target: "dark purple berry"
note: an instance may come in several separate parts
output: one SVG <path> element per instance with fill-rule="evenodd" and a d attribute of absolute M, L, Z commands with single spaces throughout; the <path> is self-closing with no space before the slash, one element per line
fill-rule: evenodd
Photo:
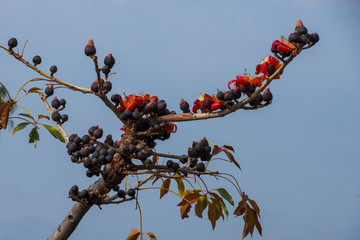
<path fill-rule="evenodd" d="M 131 111 L 127 109 L 128 110 L 126 110 L 120 115 L 120 119 L 123 120 L 127 120 L 132 118 L 132 112 Z"/>
<path fill-rule="evenodd" d="M 125 198 L 126 194 L 124 190 L 119 190 L 117 194 L 118 194 L 118 197 L 123 198 Z"/>
<path fill-rule="evenodd" d="M 106 78 L 109 74 L 110 72 L 111 71 L 109 67 L 105 65 L 105 67 L 104 65 L 101 71 L 105 74 Z"/>
<path fill-rule="evenodd" d="M 127 191 L 127 195 L 130 197 L 134 198 L 136 193 L 137 192 L 133 189 L 131 188 Z"/>
<path fill-rule="evenodd" d="M 288 38 L 289 42 L 294 43 L 299 43 L 300 39 L 300 37 L 298 33 L 296 32 L 294 32 L 290 34 Z"/>
<path fill-rule="evenodd" d="M 51 76 L 53 76 L 53 74 L 57 72 L 57 66 L 54 65 L 50 67 Z"/>
<path fill-rule="evenodd" d="M 166 163 L 166 165 L 168 168 L 172 168 L 172 166 L 174 162 L 172 160 L 168 160 Z"/>
<path fill-rule="evenodd" d="M 104 64 L 107 66 L 111 69 L 114 65 L 115 64 L 115 60 L 111 53 L 109 53 L 104 59 Z"/>
<path fill-rule="evenodd" d="M 105 81 L 107 82 L 104 82 L 103 86 L 103 90 L 106 92 L 110 92 L 112 89 L 112 85 L 110 81 Z"/>
<path fill-rule="evenodd" d="M 141 118 L 139 117 L 141 117 L 139 112 L 138 111 L 134 111 L 132 114 L 132 119 L 137 120 Z"/>
<path fill-rule="evenodd" d="M 310 36 L 309 41 L 310 39 L 310 42 L 314 44 L 318 42 L 319 40 L 319 35 L 316 33 L 312 33 Z"/>
<path fill-rule="evenodd" d="M 118 94 L 115 94 L 111 96 L 111 100 L 114 104 L 115 102 L 116 107 L 118 105 L 120 101 L 119 96 Z"/>
<path fill-rule="evenodd" d="M 72 153 L 77 151 L 77 147 L 76 144 L 72 143 L 68 146 L 68 150 L 71 154 Z"/>
<path fill-rule="evenodd" d="M 147 159 L 144 161 L 144 165 L 148 166 L 152 165 L 152 160 L 151 159 Z"/>
<path fill-rule="evenodd" d="M 93 133 L 93 136 L 97 139 L 102 137 L 103 136 L 103 132 L 102 128 L 100 128 L 96 129 Z"/>
<path fill-rule="evenodd" d="M 60 106 L 61 105 L 59 100 L 55 97 L 54 98 L 51 103 L 51 106 L 56 109 L 58 109 Z"/>
<path fill-rule="evenodd" d="M 60 121 L 61 117 L 60 113 L 58 111 L 54 110 L 51 116 L 53 121 L 59 122 Z"/>
<path fill-rule="evenodd" d="M 212 156 L 211 154 L 207 153 L 205 154 L 201 157 L 202 162 L 203 161 L 210 161 Z"/>
<path fill-rule="evenodd" d="M 90 141 L 90 136 L 88 135 L 84 135 L 81 139 L 84 144 L 88 144 Z"/>
<path fill-rule="evenodd" d="M 42 60 L 40 56 L 38 55 L 37 55 L 33 57 L 33 60 L 32 60 L 35 66 L 40 64 Z"/>
<path fill-rule="evenodd" d="M 276 69 L 275 66 L 273 66 L 267 65 L 268 76 L 269 74 L 270 76 L 274 74 Z"/>
<path fill-rule="evenodd" d="M 73 134 L 71 134 L 69 138 L 69 142 L 73 142 L 74 138 L 78 135 L 75 133 Z"/>
<path fill-rule="evenodd" d="M 157 109 L 159 113 L 164 111 L 166 109 L 167 105 L 165 101 L 163 100 L 159 100 L 161 101 L 158 101 L 157 105 Z"/>
<path fill-rule="evenodd" d="M 66 123 L 64 122 L 68 121 L 68 115 L 66 114 L 65 114 L 61 115 L 61 117 L 62 123 Z"/>
<path fill-rule="evenodd" d="M 185 113 L 190 113 L 190 111 L 189 107 L 190 107 L 188 102 L 187 102 L 183 99 L 181 99 L 180 102 L 180 109 Z"/>
<path fill-rule="evenodd" d="M 9 50 L 13 50 L 11 49 L 17 47 L 18 43 L 16 38 L 11 38 L 11 40 L 10 38 L 8 42 Z"/>
<path fill-rule="evenodd" d="M 106 163 L 111 163 L 113 159 L 113 156 L 109 155 L 108 154 L 105 158 Z"/>
<path fill-rule="evenodd" d="M 225 101 L 230 101 L 234 99 L 234 95 L 231 91 L 227 91 L 226 93 L 225 91 L 224 98 Z"/>
<path fill-rule="evenodd" d="M 66 101 L 65 99 L 60 99 L 62 100 L 59 100 L 61 107 L 62 105 L 65 109 Z"/>
<path fill-rule="evenodd" d="M 73 140 L 73 142 L 77 145 L 81 144 L 82 141 L 80 137 L 76 135 Z"/>
<path fill-rule="evenodd" d="M 125 144 L 122 148 L 123 153 L 125 154 L 129 154 L 130 152 L 130 150 L 128 146 L 126 145 Z"/>
<path fill-rule="evenodd" d="M 180 167 L 178 163 L 177 162 L 173 162 L 172 166 L 170 167 L 175 171 L 177 171 Z"/>
<path fill-rule="evenodd" d="M 86 44 L 84 51 L 85 55 L 90 57 L 95 55 L 96 53 L 96 48 L 95 48 L 93 40 L 91 40 L 93 39 L 89 40 Z"/>
<path fill-rule="evenodd" d="M 136 146 L 133 144 L 129 144 L 128 148 L 129 146 L 129 153 L 134 153 L 136 150 Z"/>
<path fill-rule="evenodd" d="M 211 106 L 213 102 L 209 99 L 205 99 L 204 104 L 204 108 L 208 110 L 211 110 Z"/>
<path fill-rule="evenodd" d="M 84 147 L 86 148 L 82 148 L 80 151 L 80 154 L 84 157 L 88 157 L 90 155 L 90 151 L 88 147 Z"/>
<path fill-rule="evenodd" d="M 205 164 L 201 162 L 199 162 L 198 164 L 197 162 L 196 169 L 195 170 L 199 172 L 204 172 L 206 168 L 205 169 Z"/>
<path fill-rule="evenodd" d="M 86 171 L 86 176 L 90 178 L 95 174 L 93 173 L 90 169 Z"/>
<path fill-rule="evenodd" d="M 91 88 L 90 86 L 91 91 L 96 92 L 100 91 L 99 90 L 98 82 L 96 81 L 94 81 L 91 86 Z"/>
<path fill-rule="evenodd" d="M 89 136 L 93 136 L 93 132 L 100 127 L 97 125 L 90 127 L 88 131 L 88 133 L 91 135 Z"/>
<path fill-rule="evenodd" d="M 136 158 L 140 159 L 142 161 L 146 160 L 148 156 L 142 151 L 140 151 L 136 154 Z"/>
<path fill-rule="evenodd" d="M 50 96 L 53 95 L 54 91 L 54 86 L 51 84 L 47 86 L 45 90 L 45 93 L 48 98 Z"/>
<path fill-rule="evenodd" d="M 69 195 L 73 195 L 77 196 L 78 194 L 78 190 L 79 190 L 77 185 L 73 185 L 69 191 Z"/>
<path fill-rule="evenodd" d="M 87 158 L 86 159 L 83 163 L 84 167 L 86 168 L 90 168 L 94 165 L 92 165 L 92 160 Z"/>
<path fill-rule="evenodd" d="M 306 35 L 308 31 L 306 27 L 304 26 L 297 26 L 295 29 L 298 34 L 301 35 Z"/>
<path fill-rule="evenodd" d="M 264 92 L 262 98 L 265 102 L 269 102 L 272 101 L 273 98 L 272 93 L 271 93 L 269 88 L 266 88 Z"/>

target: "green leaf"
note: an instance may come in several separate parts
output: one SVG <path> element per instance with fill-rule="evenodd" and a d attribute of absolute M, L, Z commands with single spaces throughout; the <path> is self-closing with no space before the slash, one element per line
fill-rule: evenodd
<path fill-rule="evenodd" d="M 31 123 L 27 122 L 24 122 L 19 124 L 13 129 L 12 134 L 13 135 L 18 131 L 23 129 Z"/>
<path fill-rule="evenodd" d="M 35 121 L 35 120 L 31 114 L 25 113 L 19 113 L 18 115 L 24 116 L 29 118 Z"/>
<path fill-rule="evenodd" d="M 40 140 L 38 131 L 38 127 L 36 126 L 30 131 L 29 136 L 29 143 L 33 143 Z"/>
<path fill-rule="evenodd" d="M 176 180 L 179 192 L 179 195 L 181 196 L 185 195 L 184 194 L 185 187 L 183 181 L 179 178 L 175 178 L 175 180 Z"/>
<path fill-rule="evenodd" d="M 46 124 L 40 124 L 43 126 L 48 130 L 50 134 L 52 134 L 55 138 L 60 140 L 61 142 L 65 143 L 65 140 L 61 133 L 54 127 L 50 126 Z"/>
<path fill-rule="evenodd" d="M 50 120 L 50 117 L 48 116 L 44 116 L 46 115 L 39 114 L 38 117 L 38 121 L 43 118 L 47 118 L 46 119 Z"/>
<path fill-rule="evenodd" d="M 229 214 L 227 210 L 227 208 L 222 198 L 220 198 L 220 202 L 221 206 L 224 210 L 227 220 L 228 220 L 228 216 Z"/>
<path fill-rule="evenodd" d="M 39 93 L 39 90 L 43 90 L 43 89 L 35 87 L 31 88 L 28 90 L 28 93 Z"/>
<path fill-rule="evenodd" d="M 222 188 L 217 188 L 219 189 L 214 189 L 219 192 L 219 194 L 233 206 L 234 206 L 234 202 L 232 196 L 228 193 L 226 189 Z"/>
<path fill-rule="evenodd" d="M 206 208 L 208 204 L 207 198 L 205 196 L 201 196 L 199 199 L 202 205 L 203 209 L 207 209 Z"/>

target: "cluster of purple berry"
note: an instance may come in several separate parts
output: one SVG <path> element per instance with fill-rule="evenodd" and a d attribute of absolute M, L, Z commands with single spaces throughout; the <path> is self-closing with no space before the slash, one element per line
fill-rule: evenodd
<path fill-rule="evenodd" d="M 103 130 L 97 126 L 92 126 L 88 131 L 89 134 L 85 135 L 80 138 L 77 134 L 72 134 L 69 138 L 69 142 L 66 146 L 68 151 L 68 154 L 71 155 L 71 161 L 75 163 L 83 163 L 84 167 L 88 169 L 86 173 L 87 177 L 92 177 L 93 175 L 100 176 L 101 167 L 106 164 L 112 162 L 115 152 L 107 149 L 105 145 L 100 143 L 96 145 L 95 141 L 103 136 Z M 115 147 L 116 145 L 113 140 L 111 135 L 109 133 L 106 138 L 104 142 L 111 147 Z"/>
<path fill-rule="evenodd" d="M 65 109 L 66 101 L 65 99 L 60 99 L 60 100 L 56 97 L 55 96 L 51 103 L 51 105 L 54 109 L 55 108 L 52 112 L 51 116 L 53 121 L 57 122 L 61 124 L 66 123 L 64 122 L 68 121 L 68 115 L 66 114 L 60 114 L 59 112 Z M 49 88 L 49 87 L 53 88 L 53 85 L 51 85 L 47 87 Z"/>

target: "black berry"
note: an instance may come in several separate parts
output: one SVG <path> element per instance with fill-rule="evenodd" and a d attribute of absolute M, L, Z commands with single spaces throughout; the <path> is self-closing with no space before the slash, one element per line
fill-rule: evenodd
<path fill-rule="evenodd" d="M 115 60 L 111 53 L 107 55 L 104 59 L 104 64 L 110 68 L 110 69 L 114 66 L 115 62 Z"/>
<path fill-rule="evenodd" d="M 45 90 L 45 93 L 48 98 L 50 96 L 53 95 L 54 91 L 54 88 L 53 84 L 51 84 L 47 86 Z"/>
<path fill-rule="evenodd" d="M 58 111 L 54 110 L 51 116 L 52 116 L 52 120 L 58 122 L 60 121 L 61 117 L 60 113 Z"/>
<path fill-rule="evenodd" d="M 117 194 L 118 194 L 118 197 L 123 198 L 125 198 L 126 194 L 124 190 L 119 190 Z"/>
<path fill-rule="evenodd" d="M 168 168 L 172 168 L 172 166 L 174 162 L 172 160 L 168 160 L 166 163 L 166 165 Z"/>
<path fill-rule="evenodd" d="M 316 43 L 319 41 L 319 35 L 316 33 L 312 33 L 310 36 L 310 42 L 315 44 Z"/>
<path fill-rule="evenodd" d="M 38 56 L 34 56 L 32 62 L 33 60 L 33 62 L 35 66 L 40 64 L 42 60 L 40 56 L 36 55 Z"/>
<path fill-rule="evenodd" d="M 9 49 L 10 50 L 18 45 L 17 39 L 16 38 L 13 38 L 9 39 L 8 43 Z"/>
<path fill-rule="evenodd" d="M 51 106 L 56 109 L 58 109 L 60 106 L 61 105 L 59 100 L 55 97 L 54 98 L 51 103 Z"/>
<path fill-rule="evenodd" d="M 102 128 L 100 128 L 96 129 L 93 133 L 93 136 L 98 139 L 99 137 L 100 139 L 103 135 L 103 131 Z"/>
<path fill-rule="evenodd" d="M 57 66 L 54 65 L 50 67 L 51 76 L 53 76 L 53 74 L 57 72 Z"/>
<path fill-rule="evenodd" d="M 136 193 L 136 191 L 135 190 L 131 188 L 131 190 L 130 188 L 127 192 L 128 196 L 134 198 Z"/>
<path fill-rule="evenodd" d="M 95 48 L 93 40 L 91 40 L 93 39 L 89 40 L 86 44 L 84 51 L 84 52 L 86 56 L 90 56 L 90 57 L 95 55 L 96 53 L 96 48 Z"/>
<path fill-rule="evenodd" d="M 204 172 L 205 170 L 205 164 L 201 162 L 200 162 L 198 163 L 197 163 L 196 167 L 196 171 L 200 172 Z"/>
<path fill-rule="evenodd" d="M 68 115 L 66 114 L 65 114 L 61 115 L 62 124 L 63 123 L 65 122 L 68 121 Z"/>

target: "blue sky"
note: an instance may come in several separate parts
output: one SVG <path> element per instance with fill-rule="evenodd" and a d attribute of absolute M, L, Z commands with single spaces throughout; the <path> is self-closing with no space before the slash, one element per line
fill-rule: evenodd
<path fill-rule="evenodd" d="M 287 36 L 292 31 L 297 20 L 301 19 L 310 32 L 316 31 L 320 36 L 319 44 L 299 55 L 286 69 L 281 78 L 270 85 L 275 100 L 270 106 L 256 111 L 240 111 L 221 119 L 178 124 L 178 130 L 169 141 L 158 143 L 157 151 L 184 154 L 194 139 L 198 140 L 205 136 L 213 143 L 233 145 L 236 151 L 235 156 L 244 171 L 239 172 L 231 165 L 217 163 L 212 166 L 213 170 L 228 171 L 236 176 L 243 190 L 260 205 L 264 240 L 307 239 L 360 239 L 360 164 L 359 160 L 360 104 L 358 71 L 360 4 L 356 1 L 285 1 L 281 0 L 267 1 L 176 1 L 152 0 L 134 1 L 18 1 L 1 1 L 0 30 L 0 45 L 6 45 L 9 38 L 16 37 L 21 45 L 29 39 L 24 56 L 30 61 L 35 54 L 44 58 L 40 68 L 47 71 L 51 65 L 58 65 L 57 78 L 88 88 L 96 77 L 92 63 L 82 52 L 87 40 L 94 39 L 100 60 L 111 51 L 116 60 L 114 70 L 117 74 L 112 77 L 113 93 L 133 93 L 146 92 L 167 100 L 170 109 L 179 112 L 178 102 L 182 98 L 192 103 L 200 93 L 215 93 L 217 89 L 225 90 L 227 82 L 246 70 L 253 73 L 256 65 L 270 52 L 271 43 L 282 35 Z M 68 189 L 75 184 L 84 189 L 95 180 L 86 178 L 84 168 L 71 163 L 64 146 L 42 129 L 37 151 L 27 143 L 27 129 L 12 136 L 10 131 L 0 133 L 0 147 L 2 168 L 0 186 L 0 239 L 46 239 L 56 228 L 73 204 L 67 197 Z M 175 196 L 169 195 L 160 200 L 158 191 L 151 190 L 140 193 L 144 221 L 143 230 L 154 232 L 159 239 L 241 239 L 243 220 L 230 217 L 228 222 L 219 222 L 213 232 L 208 219 L 199 219 L 191 214 L 189 219 L 181 220 L 177 204 L 180 200 Z M 102 211 L 94 207 L 85 217 L 70 239 L 125 239 L 131 228 L 139 228 L 139 218 L 134 202 L 116 206 L 105 206 Z M 64 126 L 68 133 L 85 134 L 91 125 L 98 124 L 118 139 L 121 134 L 119 121 L 93 96 L 59 90 L 56 95 L 67 100 L 66 112 L 70 120 Z M 2 51 L 0 55 L 0 79 L 13 94 L 23 82 L 38 75 Z M 46 109 L 35 95 L 22 103 L 34 113 L 46 113 Z M 209 179 L 210 188 L 225 187 L 239 200 L 231 186 L 226 183 Z M 254 239 L 259 239 L 259 235 L 255 233 Z"/>

